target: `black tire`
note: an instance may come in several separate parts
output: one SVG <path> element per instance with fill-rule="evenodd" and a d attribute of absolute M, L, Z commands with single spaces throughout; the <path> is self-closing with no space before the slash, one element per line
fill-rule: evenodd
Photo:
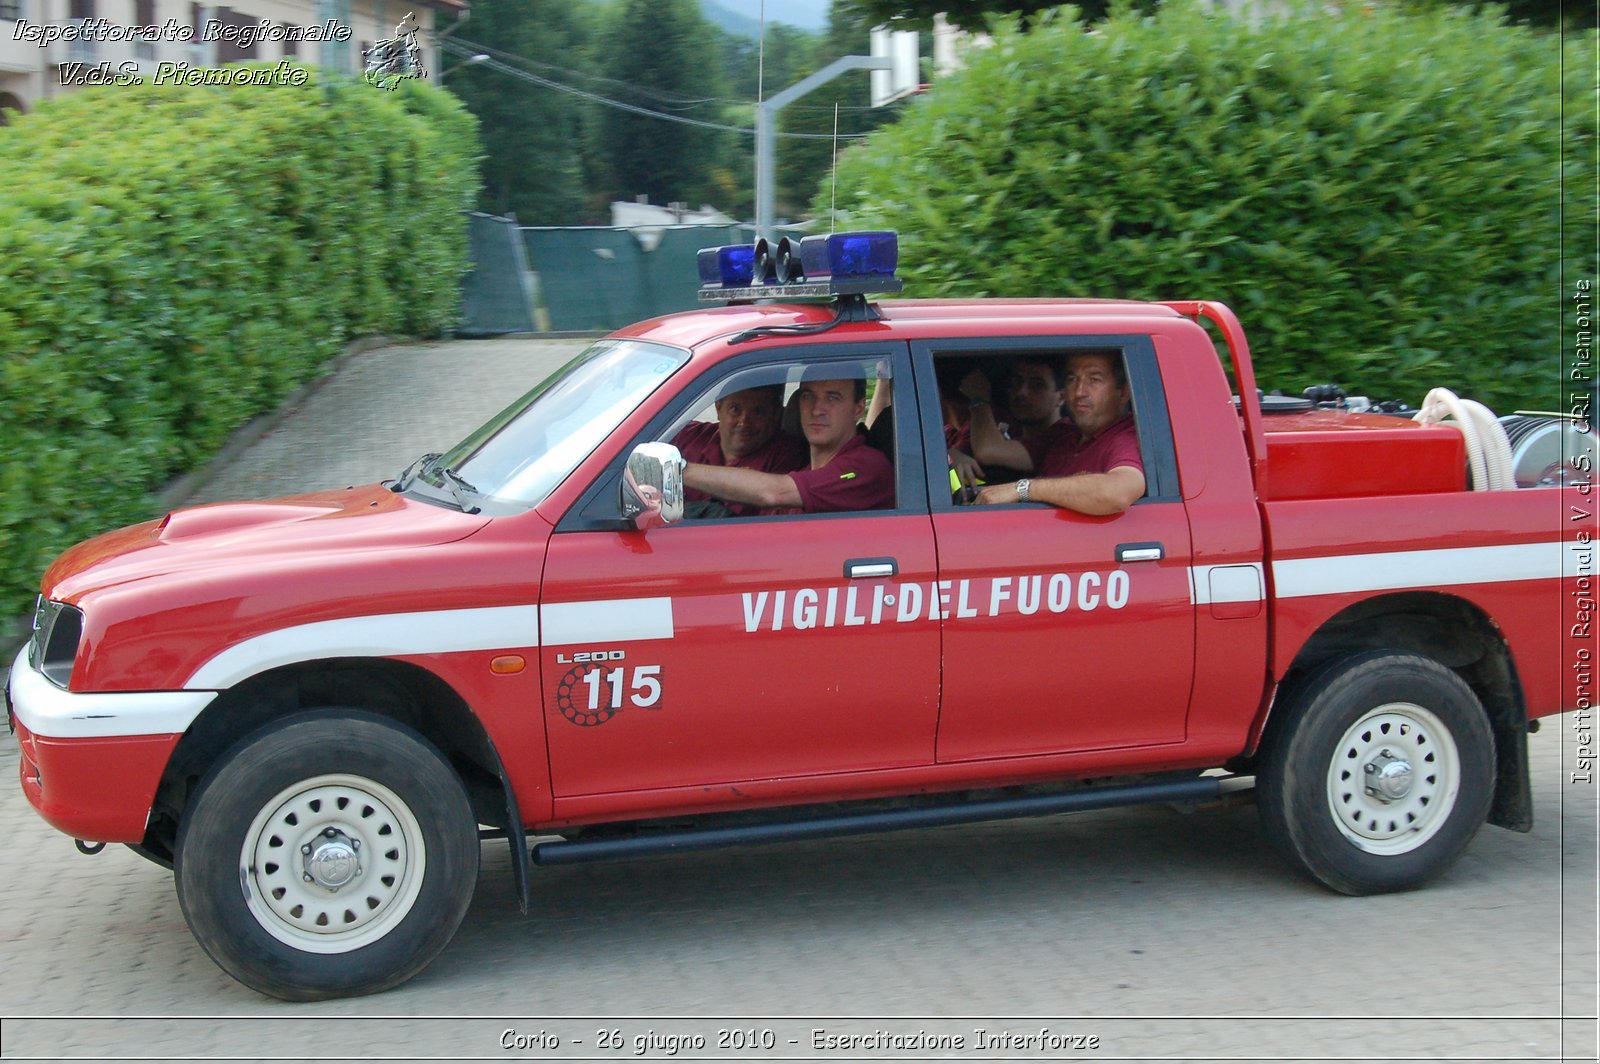
<path fill-rule="evenodd" d="M 420 736 L 378 715 L 347 709 L 328 709 L 295 715 L 267 726 L 225 752 L 203 779 L 180 824 L 175 867 L 179 903 L 194 937 L 218 965 L 245 985 L 276 998 L 299 1001 L 368 994 L 395 987 L 418 973 L 449 943 L 465 914 L 475 887 L 479 860 L 477 829 L 462 783 L 438 751 Z"/>
<path fill-rule="evenodd" d="M 1274 723 L 1258 777 L 1258 799 L 1265 834 L 1291 865 L 1329 888 L 1352 896 L 1415 889 L 1454 864 L 1486 818 L 1494 789 L 1495 740 L 1481 702 L 1459 676 L 1433 660 L 1401 651 L 1372 651 L 1332 663 L 1296 687 Z"/>

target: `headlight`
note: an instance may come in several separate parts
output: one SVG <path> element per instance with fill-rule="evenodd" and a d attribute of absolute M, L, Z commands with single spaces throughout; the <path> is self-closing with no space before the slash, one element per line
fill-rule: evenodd
<path fill-rule="evenodd" d="M 36 607 L 29 650 L 29 662 L 51 682 L 64 689 L 68 686 L 83 627 L 83 617 L 80 610 L 72 606 L 47 600 L 41 596 Z"/>

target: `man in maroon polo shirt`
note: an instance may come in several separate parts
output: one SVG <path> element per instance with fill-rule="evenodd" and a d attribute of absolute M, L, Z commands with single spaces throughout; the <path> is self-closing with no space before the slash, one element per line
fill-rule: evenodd
<path fill-rule="evenodd" d="M 1065 401 L 1060 360 L 1036 354 L 1025 354 L 1017 358 L 1011 371 L 1007 392 L 1010 411 L 1009 435 L 1003 431 L 992 405 L 991 383 L 981 369 L 975 369 L 962 380 L 961 393 L 970 408 L 970 453 L 981 466 L 977 474 L 994 481 L 1015 479 L 1020 474 L 1039 470 L 1038 457 L 1063 438 L 1076 433 L 1070 421 L 1062 418 L 1061 410 Z M 953 454 L 951 462 L 961 469 L 961 464 Z"/>
<path fill-rule="evenodd" d="M 726 395 L 716 401 L 717 423 L 691 422 L 671 440 L 687 462 L 749 469 L 772 473 L 785 473 L 805 467 L 808 460 L 808 448 L 802 440 L 780 430 L 782 417 L 782 384 L 750 388 Z M 726 509 L 731 516 L 744 516 L 755 512 L 756 507 L 730 502 Z M 685 490 L 685 503 L 708 503 L 711 497 L 701 491 Z"/>
<path fill-rule="evenodd" d="M 799 416 L 810 451 L 808 466 L 786 473 L 771 473 L 745 468 L 732 468 L 689 461 L 684 474 L 685 488 L 700 491 L 729 503 L 755 507 L 760 514 L 833 512 L 890 508 L 894 505 L 894 472 L 886 456 L 868 444 L 857 425 L 865 410 L 865 387 L 862 379 L 805 381 L 799 388 Z"/>
<path fill-rule="evenodd" d="M 1073 429 L 1048 441 L 1025 448 L 1030 467 L 1039 477 L 986 486 L 977 496 L 978 503 L 1043 502 L 1090 515 L 1108 515 L 1122 512 L 1145 494 L 1145 481 L 1136 428 L 1129 408 L 1130 394 L 1121 358 L 1113 354 L 1084 353 L 1068 356 L 1064 390 Z"/>

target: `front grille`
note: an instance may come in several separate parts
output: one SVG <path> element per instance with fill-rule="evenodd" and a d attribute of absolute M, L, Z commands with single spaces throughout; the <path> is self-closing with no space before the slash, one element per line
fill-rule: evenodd
<path fill-rule="evenodd" d="M 72 606 L 47 600 L 41 595 L 35 612 L 33 633 L 29 649 L 29 661 L 51 682 L 64 689 L 68 686 L 83 628 L 81 611 Z"/>

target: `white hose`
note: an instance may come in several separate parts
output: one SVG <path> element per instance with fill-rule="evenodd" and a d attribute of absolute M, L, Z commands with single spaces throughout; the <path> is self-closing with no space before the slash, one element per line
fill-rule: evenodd
<path fill-rule="evenodd" d="M 1426 424 L 1451 424 L 1463 434 L 1474 490 L 1510 490 L 1516 487 L 1510 444 L 1503 427 L 1487 407 L 1473 400 L 1463 400 L 1447 389 L 1435 388 L 1428 392 L 1414 420 Z"/>
<path fill-rule="evenodd" d="M 1515 490 L 1517 486 L 1511 447 L 1503 425 L 1491 410 L 1483 404 L 1473 400 L 1462 400 L 1464 407 L 1477 422 L 1489 472 L 1489 490 Z"/>

